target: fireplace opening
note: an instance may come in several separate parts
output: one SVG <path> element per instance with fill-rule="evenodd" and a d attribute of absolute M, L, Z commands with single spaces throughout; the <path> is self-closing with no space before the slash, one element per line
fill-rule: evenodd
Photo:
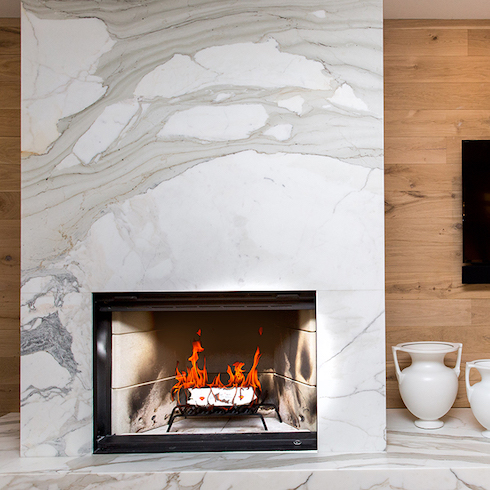
<path fill-rule="evenodd" d="M 316 332 L 316 293 L 311 291 L 277 292 L 126 293 L 93 293 L 94 336 L 94 453 L 151 452 L 293 450 L 311 450 L 317 448 Z"/>

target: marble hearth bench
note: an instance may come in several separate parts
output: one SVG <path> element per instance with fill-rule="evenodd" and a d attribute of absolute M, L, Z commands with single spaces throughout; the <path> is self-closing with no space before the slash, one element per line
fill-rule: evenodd
<path fill-rule="evenodd" d="M 422 431 L 413 425 L 413 419 L 407 410 L 388 410 L 387 453 L 318 456 L 314 454 L 277 453 L 179 454 L 97 455 L 67 458 L 19 458 L 19 414 L 10 414 L 0 418 L 0 487 L 19 490 L 35 488 L 58 489 L 88 488 L 107 489 L 152 489 L 245 490 L 251 489 L 284 490 L 296 489 L 315 490 L 401 489 L 406 490 L 490 490 L 490 441 L 481 436 L 481 428 L 472 415 L 470 409 L 452 409 L 445 418 L 445 427 L 436 431 Z"/>

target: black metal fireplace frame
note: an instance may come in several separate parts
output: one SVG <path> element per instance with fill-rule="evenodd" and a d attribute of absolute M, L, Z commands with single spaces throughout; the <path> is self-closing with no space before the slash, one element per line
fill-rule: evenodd
<path fill-rule="evenodd" d="M 198 452 L 317 450 L 317 432 L 283 432 L 220 434 L 177 434 L 147 435 L 143 434 L 117 435 L 111 434 L 112 324 L 112 312 L 118 311 L 216 311 L 244 309 L 251 310 L 288 310 L 315 309 L 317 294 L 313 291 L 282 291 L 278 292 L 260 292 L 138 293 L 93 293 L 93 331 L 94 435 L 94 453 L 102 454 L 133 453 Z"/>

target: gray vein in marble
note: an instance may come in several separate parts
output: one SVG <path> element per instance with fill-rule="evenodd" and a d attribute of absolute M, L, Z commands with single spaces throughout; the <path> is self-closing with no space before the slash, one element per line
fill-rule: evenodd
<path fill-rule="evenodd" d="M 382 384 L 378 379 L 377 382 L 380 386 L 379 388 L 369 388 L 357 389 L 357 387 L 353 387 L 352 391 L 350 392 L 339 395 L 328 396 L 329 399 L 338 399 L 347 398 L 365 393 L 374 393 L 379 395 L 385 398 L 384 387 L 383 382 Z M 381 372 L 376 374 L 373 378 L 376 379 L 378 376 L 386 374 L 384 370 Z"/>
<path fill-rule="evenodd" d="M 291 490 L 299 490 L 302 488 L 308 488 L 308 483 L 312 477 L 314 473 L 310 473 L 307 478 L 303 482 L 298 485 L 294 487 L 291 487 Z"/>
<path fill-rule="evenodd" d="M 40 288 L 39 292 L 30 297 L 27 303 L 28 309 L 33 309 L 38 298 L 42 297 L 50 293 L 52 293 L 54 297 L 54 307 L 63 307 L 64 298 L 66 294 L 80 291 L 78 280 L 73 274 L 65 270 L 54 270 L 46 269 L 42 271 L 39 271 L 36 275 L 37 278 L 48 277 L 49 281 Z M 21 287 L 25 285 L 26 281 L 25 280 L 21 283 Z"/>
<path fill-rule="evenodd" d="M 451 472 L 455 477 L 457 481 L 464 485 L 464 488 L 467 488 L 471 490 L 484 490 L 486 489 L 482 486 L 478 485 L 474 485 L 469 483 L 465 481 L 460 477 L 458 476 L 456 471 L 452 469 L 451 468 Z"/>
<path fill-rule="evenodd" d="M 384 315 L 384 311 L 382 311 L 365 327 L 344 345 L 341 350 L 337 352 L 332 356 L 328 359 L 327 359 L 321 364 L 327 364 L 335 358 L 340 355 L 358 340 L 358 338 L 367 333 L 376 322 L 378 320 Z"/>
<path fill-rule="evenodd" d="M 69 372 L 72 380 L 78 372 L 77 363 L 74 357 L 71 349 L 72 341 L 72 336 L 61 323 L 57 312 L 42 318 L 40 324 L 31 330 L 25 324 L 21 329 L 21 355 L 23 356 L 40 352 L 47 352 L 64 368 Z M 61 390 L 65 395 L 67 388 L 50 387 L 39 392 L 39 394 Z M 27 396 L 30 397 L 36 391 L 36 387 L 31 387 Z M 27 325 L 33 326 L 40 319 L 36 318 Z"/>
<path fill-rule="evenodd" d="M 352 194 L 356 192 L 360 192 L 364 190 L 366 187 L 369 181 L 371 175 L 374 169 L 370 169 L 370 170 L 366 176 L 365 182 L 364 183 L 360 189 L 350 192 L 347 194 L 340 200 L 336 203 L 333 209 L 332 214 L 335 214 L 337 209 L 340 204 L 344 201 Z"/>

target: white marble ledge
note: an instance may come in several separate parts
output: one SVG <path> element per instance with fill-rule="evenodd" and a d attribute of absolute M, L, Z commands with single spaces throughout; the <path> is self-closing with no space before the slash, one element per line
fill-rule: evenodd
<path fill-rule="evenodd" d="M 356 490 L 360 489 L 435 490 L 490 490 L 490 440 L 481 437 L 481 428 L 468 409 L 454 409 L 445 418 L 446 425 L 440 430 L 428 432 L 415 428 L 412 423 L 413 419 L 406 410 L 388 410 L 388 449 L 386 453 L 368 454 L 339 454 L 328 456 L 318 456 L 314 454 L 271 453 L 183 454 L 95 455 L 72 458 L 19 458 L 19 414 L 11 414 L 0 418 L 0 488 L 18 489 L 37 488 L 83 488 L 128 489 L 138 486 L 147 489 L 243 490 L 252 488 L 274 490 L 299 489 L 312 490 L 329 489 Z"/>

